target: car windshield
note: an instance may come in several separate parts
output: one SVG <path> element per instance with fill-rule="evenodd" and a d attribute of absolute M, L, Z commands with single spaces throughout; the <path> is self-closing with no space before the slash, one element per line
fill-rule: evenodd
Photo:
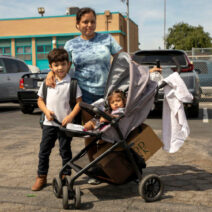
<path fill-rule="evenodd" d="M 187 66 L 187 62 L 183 53 L 179 54 L 175 54 L 171 52 L 165 52 L 167 53 L 161 52 L 147 52 L 143 51 L 145 52 L 139 52 L 135 54 L 134 59 L 136 61 L 141 64 L 153 64 L 157 62 L 155 61 L 160 61 L 160 65 L 165 66 L 176 66 L 175 60 L 177 60 L 181 66 Z"/>

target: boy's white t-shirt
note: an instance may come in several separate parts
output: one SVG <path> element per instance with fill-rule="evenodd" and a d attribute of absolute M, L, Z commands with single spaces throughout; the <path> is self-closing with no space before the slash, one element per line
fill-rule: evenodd
<path fill-rule="evenodd" d="M 69 103 L 70 95 L 70 83 L 71 77 L 67 74 L 61 82 L 60 80 L 60 82 L 56 80 L 56 84 L 55 88 L 48 87 L 47 92 L 46 103 L 46 107 L 50 110 L 54 112 L 55 116 L 58 121 L 62 122 L 63 119 L 71 112 L 71 108 Z M 48 121 L 46 117 L 45 118 L 43 125 L 53 126 L 57 126 L 59 125 L 52 121 Z M 38 96 L 39 96 L 43 98 L 43 82 L 40 88 L 39 87 Z M 78 98 L 82 96 L 81 90 L 80 89 L 78 85 L 77 84 L 77 89 L 76 98 Z"/>

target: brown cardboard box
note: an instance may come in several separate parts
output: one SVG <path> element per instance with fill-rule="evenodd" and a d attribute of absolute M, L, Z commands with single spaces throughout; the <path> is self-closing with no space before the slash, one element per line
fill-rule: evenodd
<path fill-rule="evenodd" d="M 135 132 L 130 136 L 128 144 L 133 146 L 130 147 L 139 155 L 143 157 L 145 161 L 149 159 L 152 155 L 160 149 L 163 145 L 161 141 L 152 129 L 152 128 L 145 124 L 143 124 L 141 125 L 142 131 L 140 132 Z"/>
<path fill-rule="evenodd" d="M 108 155 L 98 162 L 99 165 L 102 169 L 108 176 L 110 181 L 116 184 L 120 184 L 124 183 L 127 179 L 127 178 L 131 176 L 134 171 L 132 167 L 132 166 L 128 160 L 126 160 L 126 157 L 123 151 L 115 151 L 108 154 Z M 107 149 L 111 147 L 111 143 L 107 143 L 98 149 L 97 153 L 92 156 L 95 158 L 104 153 Z"/>

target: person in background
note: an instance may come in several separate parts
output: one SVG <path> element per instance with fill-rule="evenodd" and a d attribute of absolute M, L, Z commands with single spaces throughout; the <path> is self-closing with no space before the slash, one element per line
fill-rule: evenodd
<path fill-rule="evenodd" d="M 69 104 L 70 92 L 70 76 L 67 74 L 69 70 L 70 66 L 69 57 L 67 51 L 63 49 L 53 49 L 48 55 L 49 66 L 52 72 L 54 72 L 56 83 L 55 88 L 48 87 L 47 92 L 46 99 L 44 99 L 43 84 L 41 86 L 38 92 L 38 105 L 41 110 L 45 113 L 45 119 L 43 124 L 42 135 L 42 139 L 40 145 L 39 157 L 39 161 L 36 181 L 32 187 L 32 191 L 39 191 L 46 185 L 47 181 L 47 177 L 49 166 L 49 159 L 51 151 L 54 146 L 57 139 L 59 140 L 59 144 L 60 154 L 62 158 L 62 165 L 64 166 L 67 162 L 71 160 L 72 156 L 71 148 L 70 143 L 72 139 L 66 136 L 65 133 L 60 131 L 58 124 L 53 121 L 55 117 L 64 126 L 71 122 L 74 118 L 80 111 L 79 102 L 82 101 L 81 95 L 81 91 L 79 87 L 77 89 L 76 104 L 72 111 Z M 71 168 L 64 171 L 63 175 L 71 175 Z"/>

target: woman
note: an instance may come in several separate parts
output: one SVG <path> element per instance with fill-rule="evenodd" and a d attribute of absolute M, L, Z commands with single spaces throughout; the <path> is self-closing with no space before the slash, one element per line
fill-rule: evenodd
<path fill-rule="evenodd" d="M 74 65 L 75 69 L 74 76 L 78 81 L 79 86 L 82 91 L 82 100 L 87 103 L 90 104 L 103 97 L 106 83 L 108 75 L 110 69 L 110 65 L 111 55 L 114 56 L 122 51 L 122 49 L 120 46 L 110 34 L 95 33 L 96 25 L 96 14 L 94 10 L 90 8 L 81 8 L 76 15 L 76 27 L 81 33 L 81 35 L 77 37 L 66 42 L 64 47 L 69 53 L 70 60 Z M 48 86 L 54 87 L 55 83 L 54 74 L 50 72 L 47 77 L 46 81 Z M 84 111 L 82 111 L 83 121 L 85 123 L 89 121 L 92 117 Z M 93 160 L 92 157 L 96 150 L 91 148 L 88 153 L 89 161 Z M 85 139 L 85 145 L 89 144 L 92 139 Z"/>
<path fill-rule="evenodd" d="M 110 69 L 110 65 L 111 55 L 114 56 L 119 53 L 122 49 L 120 46 L 110 34 L 95 33 L 96 25 L 96 14 L 94 10 L 90 8 L 81 8 L 76 15 L 76 27 L 81 33 L 81 35 L 71 40 L 67 41 L 64 47 L 68 52 L 70 57 L 70 61 L 74 64 L 75 69 L 74 76 L 78 81 L 79 86 L 82 91 L 82 100 L 87 103 L 90 104 L 103 97 L 106 83 L 108 75 Z M 51 71 L 47 77 L 47 85 L 53 87 L 55 82 L 54 75 Z M 83 122 L 85 123 L 91 119 L 90 115 L 83 110 Z M 92 155 L 96 151 L 91 149 L 88 153 L 89 160 L 92 160 Z M 86 138 L 85 142 L 86 146 L 91 140 Z"/>

